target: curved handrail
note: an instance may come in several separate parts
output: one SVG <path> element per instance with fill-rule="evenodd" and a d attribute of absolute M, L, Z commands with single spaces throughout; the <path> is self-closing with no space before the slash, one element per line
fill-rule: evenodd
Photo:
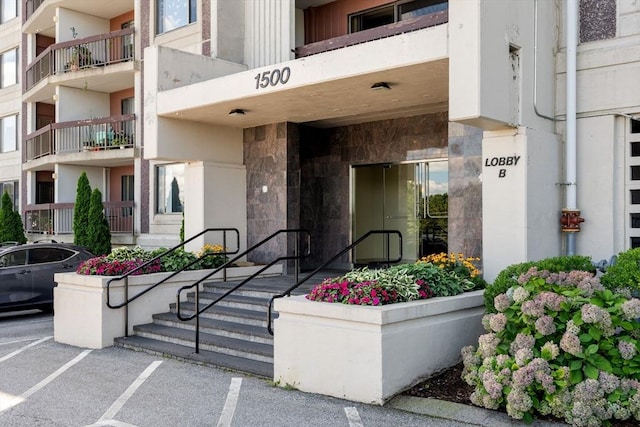
<path fill-rule="evenodd" d="M 176 275 L 194 265 L 202 260 L 202 258 L 198 258 L 181 269 L 174 272 L 160 281 L 137 294 L 131 298 L 127 297 L 129 292 L 125 291 L 125 301 L 119 304 L 111 304 L 110 297 L 110 286 L 112 282 L 123 280 L 167 255 L 174 252 L 188 243 L 205 234 L 214 231 L 223 232 L 223 246 L 226 250 L 226 232 L 236 232 L 236 248 L 234 251 L 213 253 L 206 255 L 232 255 L 239 252 L 240 240 L 239 230 L 236 228 L 207 228 L 189 239 L 144 263 L 123 275 L 108 280 L 106 286 L 106 291 L 107 307 L 114 309 L 122 308 L 143 295 L 149 292 Z M 222 265 L 227 267 L 228 263 Z M 220 271 L 221 267 L 215 271 Z M 125 287 L 128 285 L 125 281 Z"/>
<path fill-rule="evenodd" d="M 341 256 L 354 248 L 372 235 L 379 234 L 387 235 L 387 240 L 391 234 L 396 234 L 399 238 L 399 254 L 397 259 L 390 260 L 388 250 L 387 253 L 387 264 L 400 262 L 402 259 L 402 235 L 400 231 L 396 230 L 371 230 L 346 247 L 327 261 L 303 278 L 298 281 L 292 286 L 283 292 L 271 297 L 268 304 L 267 319 L 267 329 L 270 335 L 273 335 L 272 322 L 272 311 L 273 301 L 278 298 L 282 298 L 286 296 L 290 296 L 291 292 L 300 286 L 320 271 L 332 263 Z"/>
<path fill-rule="evenodd" d="M 204 277 L 192 284 L 184 286 L 177 290 L 176 295 L 177 300 L 176 309 L 176 315 L 179 320 L 184 321 L 188 321 L 196 319 L 195 332 L 195 352 L 199 354 L 199 337 L 200 333 L 199 328 L 201 314 L 238 289 L 267 269 L 277 263 L 283 260 L 298 260 L 310 256 L 310 234 L 308 230 L 304 229 L 282 229 L 273 233 L 236 256 Z M 279 257 L 267 264 L 216 299 L 203 308 L 200 308 L 200 289 L 199 284 L 222 269 L 226 266 L 233 263 L 264 244 L 281 234 L 289 234 L 296 233 L 296 244 L 294 248 L 294 255 Z M 190 316 L 183 316 L 181 313 L 181 292 L 194 288 L 196 293 L 194 314 Z M 307 245 L 305 252 L 302 254 L 298 254 L 299 237 L 301 233 L 306 235 Z"/>

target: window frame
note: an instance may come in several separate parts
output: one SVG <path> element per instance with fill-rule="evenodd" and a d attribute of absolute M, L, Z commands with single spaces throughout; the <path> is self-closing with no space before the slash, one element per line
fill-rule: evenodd
<path fill-rule="evenodd" d="M 362 27 L 362 18 L 380 11 L 389 10 L 393 16 L 393 23 L 397 23 L 402 20 L 401 13 L 401 8 L 406 5 L 412 3 L 417 3 L 423 0 L 401 0 L 375 7 L 374 7 L 350 14 L 347 16 L 348 22 L 348 33 L 351 34 L 357 32 L 379 27 L 379 26 L 356 29 L 353 27 Z M 443 4 L 445 8 L 448 8 L 448 0 L 425 0 L 431 3 L 433 3 L 426 7 L 431 7 Z M 391 23 L 387 24 L 381 24 L 384 25 L 390 25 Z M 357 20 L 358 25 L 355 25 Z"/>
<path fill-rule="evenodd" d="M 11 49 L 6 50 L 0 53 L 0 89 L 3 89 L 15 86 L 19 83 L 19 72 L 18 68 L 19 56 L 19 49 L 20 48 L 16 47 Z M 5 58 L 9 52 L 13 53 L 15 57 L 13 71 L 12 69 L 13 78 L 9 84 L 5 84 Z"/>
<path fill-rule="evenodd" d="M 19 5 L 18 0 L 0 0 L 0 24 L 4 24 L 18 17 Z M 14 14 L 8 17 L 5 17 L 5 9 L 7 11 L 6 4 L 13 3 L 14 7 L 13 8 Z"/>
<path fill-rule="evenodd" d="M 7 181 L 0 181 L 0 197 L 5 193 L 5 187 L 12 186 L 12 191 L 9 191 L 9 195 L 11 198 L 14 207 L 14 211 L 19 211 L 19 180 L 11 180 Z"/>
<path fill-rule="evenodd" d="M 18 128 L 17 130 L 18 122 L 18 115 L 16 114 L 0 117 L 0 153 L 9 153 L 18 151 Z M 12 148 L 7 150 L 7 145 L 5 142 L 5 123 L 8 123 L 10 119 L 13 119 L 13 133 Z"/>
<path fill-rule="evenodd" d="M 180 193 L 184 194 L 184 185 L 180 185 L 180 181 L 184 183 L 185 163 L 167 163 L 165 164 L 159 164 L 155 166 L 155 188 L 154 192 L 155 200 L 155 214 L 162 215 L 181 215 L 184 211 L 184 195 L 181 200 Z M 171 186 L 174 179 L 175 179 L 178 187 L 178 193 L 177 200 L 179 203 L 179 210 L 173 210 L 173 206 L 170 206 L 172 210 L 166 209 L 169 207 L 167 201 L 169 197 L 173 197 L 171 190 L 166 188 Z M 172 180 L 168 183 L 166 182 L 167 178 L 166 169 L 176 167 L 181 166 L 182 168 L 180 180 L 177 179 L 178 175 L 174 173 L 171 174 Z M 160 170 L 164 170 L 163 174 Z"/>
<path fill-rule="evenodd" d="M 187 26 L 196 22 L 197 22 L 197 14 L 198 10 L 197 5 L 197 0 L 155 0 L 155 15 L 156 35 L 164 34 Z M 172 6 L 171 4 L 167 5 L 167 3 L 171 3 L 174 2 L 184 2 L 186 10 L 183 11 L 186 12 L 187 18 L 185 23 L 179 23 L 174 26 L 169 28 L 165 28 L 165 14 L 163 13 L 166 8 Z M 180 5 L 176 5 L 172 7 L 180 7 Z"/>

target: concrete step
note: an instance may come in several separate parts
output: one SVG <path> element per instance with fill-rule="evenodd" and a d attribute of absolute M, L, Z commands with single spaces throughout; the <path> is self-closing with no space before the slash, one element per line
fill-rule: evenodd
<path fill-rule="evenodd" d="M 269 363 L 273 363 L 273 345 L 243 340 L 205 333 L 200 331 L 200 349 L 229 355 L 237 357 L 244 357 L 252 360 Z M 134 333 L 138 336 L 172 343 L 188 347 L 191 345 L 195 352 L 195 332 L 180 328 L 165 326 L 153 323 L 134 326 Z"/>
<path fill-rule="evenodd" d="M 155 340 L 139 336 L 130 336 L 126 337 L 116 338 L 113 343 L 117 346 L 138 351 L 143 351 L 152 354 L 184 361 L 213 366 L 220 368 L 243 372 L 269 379 L 273 379 L 273 364 L 230 355 L 201 349 L 199 353 L 194 353 L 194 346 L 186 346 L 164 341 Z"/>
<path fill-rule="evenodd" d="M 200 328 L 201 332 L 223 336 L 231 338 L 239 339 L 273 345 L 273 338 L 268 332 L 266 327 L 250 325 L 235 322 L 225 321 L 201 317 L 200 322 Z M 153 322 L 160 325 L 186 329 L 195 332 L 196 318 L 189 321 L 180 321 L 174 313 L 168 312 L 159 314 L 153 315 Z"/>
<path fill-rule="evenodd" d="M 256 311 L 262 311 L 266 312 L 269 299 L 255 296 L 250 296 L 230 294 L 215 304 L 218 306 L 230 307 Z M 223 293 L 206 292 L 200 292 L 200 304 L 208 304 L 214 301 L 223 295 Z M 187 294 L 187 301 L 195 304 L 195 292 Z"/>
<path fill-rule="evenodd" d="M 265 307 L 259 310 L 250 310 L 239 308 L 219 306 L 216 305 L 201 314 L 201 319 L 206 318 L 256 326 L 266 328 L 267 326 L 267 311 Z M 182 302 L 180 308 L 182 316 L 190 316 L 195 314 L 195 303 L 189 302 Z M 170 304 L 170 310 L 173 314 L 177 312 L 175 303 Z M 205 304 L 200 304 L 201 309 L 205 307 Z"/>

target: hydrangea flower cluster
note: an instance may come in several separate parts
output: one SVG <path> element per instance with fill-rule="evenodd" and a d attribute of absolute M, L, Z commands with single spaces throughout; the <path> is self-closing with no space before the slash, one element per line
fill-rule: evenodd
<path fill-rule="evenodd" d="M 551 273 L 533 268 L 519 278 L 519 285 L 495 297 L 494 303 L 498 313 L 484 315 L 482 322 L 487 332 L 479 338 L 477 347 L 465 347 L 462 352 L 464 366 L 463 379 L 475 388 L 471 398 L 473 404 L 492 409 L 504 408 L 511 417 L 531 422 L 536 415 L 552 415 L 578 427 L 610 425 L 611 420 L 640 420 L 640 371 L 639 338 L 640 334 L 640 301 L 604 289 L 597 278 L 587 272 Z"/>

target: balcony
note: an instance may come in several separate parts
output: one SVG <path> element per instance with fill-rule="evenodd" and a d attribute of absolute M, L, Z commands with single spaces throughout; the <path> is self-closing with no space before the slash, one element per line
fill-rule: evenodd
<path fill-rule="evenodd" d="M 448 10 L 436 12 L 421 16 L 378 27 L 324 40 L 295 48 L 295 57 L 299 58 L 359 44 L 389 37 L 434 26 L 446 23 L 448 22 Z"/>
<path fill-rule="evenodd" d="M 26 71 L 26 90 L 28 91 L 35 87 L 38 83 L 50 76 L 68 73 L 91 68 L 99 68 L 114 64 L 133 61 L 135 48 L 134 27 L 76 40 L 51 45 L 38 55 Z"/>
<path fill-rule="evenodd" d="M 53 203 L 49 204 L 43 204 L 27 205 L 23 219 L 26 233 L 54 235 L 67 234 L 73 234 L 73 221 L 74 203 Z M 134 210 L 135 206 L 133 201 L 123 201 L 121 202 L 103 202 L 105 216 L 109 224 L 111 233 L 114 234 L 133 234 L 134 214 Z"/>
<path fill-rule="evenodd" d="M 113 149 L 131 148 L 135 146 L 135 115 L 124 115 L 105 118 L 58 123 L 52 123 L 27 136 L 25 141 L 26 149 L 26 160 L 30 161 L 51 155 L 64 155 L 94 151 L 103 151 Z"/>

